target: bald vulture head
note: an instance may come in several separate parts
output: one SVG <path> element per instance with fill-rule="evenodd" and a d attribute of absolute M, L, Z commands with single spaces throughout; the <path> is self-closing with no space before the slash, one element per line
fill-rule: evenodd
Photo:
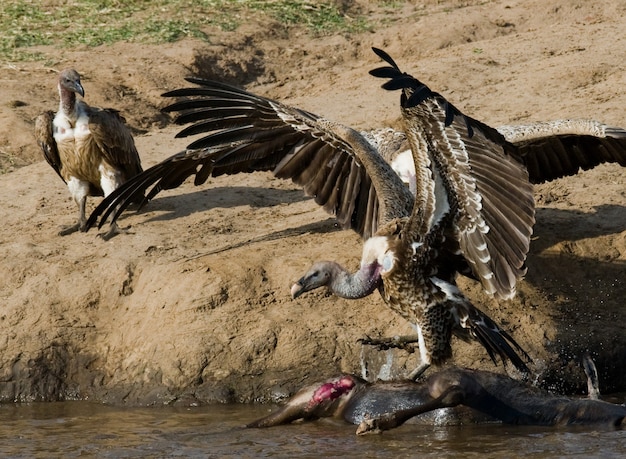
<path fill-rule="evenodd" d="M 360 270 L 353 274 L 337 263 L 330 261 L 324 261 L 316 262 L 303 277 L 298 280 L 291 288 L 291 294 L 294 299 L 306 292 L 322 287 L 327 287 L 336 295 L 343 298 L 352 299 L 362 298 L 371 294 L 381 285 L 381 264 L 376 260 L 367 260 L 367 262 L 363 262 Z M 378 238 L 372 238 L 369 240 L 375 240 Z"/>
<path fill-rule="evenodd" d="M 79 94 L 82 97 L 84 97 L 84 89 L 81 83 L 79 74 L 76 70 L 72 69 L 65 69 L 59 73 L 58 82 L 59 91 L 61 92 L 65 90 L 70 92 Z"/>
<path fill-rule="evenodd" d="M 334 264 L 335 263 L 322 261 L 314 264 L 305 275 L 296 282 L 291 288 L 291 294 L 293 299 L 297 298 L 304 293 L 321 287 L 328 286 L 336 273 L 338 267 Z"/>

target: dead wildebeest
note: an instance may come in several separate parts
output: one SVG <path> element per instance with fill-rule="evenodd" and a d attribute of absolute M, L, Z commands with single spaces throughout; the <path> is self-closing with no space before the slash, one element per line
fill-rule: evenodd
<path fill-rule="evenodd" d="M 290 423 L 299 420 L 313 420 L 325 417 L 339 417 L 350 423 L 358 425 L 357 434 L 388 430 L 399 426 L 410 419 L 443 408 L 454 408 L 446 414 L 458 422 L 473 422 L 500 421 L 506 424 L 552 426 L 581 425 L 602 425 L 620 427 L 626 426 L 626 406 L 597 400 L 598 387 L 594 363 L 588 358 L 583 362 L 588 377 L 590 398 L 584 399 L 569 398 L 552 394 L 507 376 L 485 371 L 451 367 L 433 374 L 421 382 L 410 381 L 369 383 L 354 375 L 346 374 L 305 387 L 290 399 L 285 406 L 265 417 L 250 423 L 247 427 L 267 427 Z"/>

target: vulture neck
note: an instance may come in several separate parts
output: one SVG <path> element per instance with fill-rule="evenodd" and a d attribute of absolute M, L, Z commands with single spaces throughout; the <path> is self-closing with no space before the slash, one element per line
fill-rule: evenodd
<path fill-rule="evenodd" d="M 76 93 L 65 88 L 59 85 L 58 90 L 59 90 L 60 102 L 59 111 L 65 115 L 73 124 L 77 120 L 76 97 Z"/>
<path fill-rule="evenodd" d="M 355 299 L 362 298 L 371 294 L 378 288 L 380 281 L 380 265 L 377 263 L 362 265 L 358 271 L 354 273 L 349 272 L 339 264 L 333 263 L 333 274 L 332 279 L 328 287 L 332 293 L 340 297 L 348 299 Z"/>

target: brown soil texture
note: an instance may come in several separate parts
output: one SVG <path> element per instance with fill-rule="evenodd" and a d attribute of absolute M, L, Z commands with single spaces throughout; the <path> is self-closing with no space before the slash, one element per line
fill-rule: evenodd
<path fill-rule="evenodd" d="M 362 243 L 354 232 L 338 230 L 333 220 L 296 186 L 263 173 L 214 178 L 199 188 L 190 183 L 161 194 L 139 213 L 128 212 L 119 222 L 133 231 L 104 242 L 92 231 L 59 237 L 59 226 L 73 222 L 78 212 L 65 186 L 43 159 L 33 137 L 33 119 L 45 109 L 57 109 L 56 70 L 74 66 L 83 76 L 87 103 L 119 109 L 133 128 L 145 168 L 184 148 L 189 140 L 173 138 L 179 128 L 159 110 L 168 103 L 159 94 L 186 84 L 182 78 L 193 75 L 219 79 L 361 129 L 398 125 L 398 94 L 385 91 L 367 71 L 382 64 L 371 50 L 372 45 L 387 50 L 398 64 L 470 115 L 493 126 L 566 118 L 593 118 L 615 126 L 626 126 L 626 2 L 603 0 L 420 1 L 389 7 L 366 0 L 346 4 L 350 9 L 385 20 L 374 32 L 316 37 L 301 28 L 251 20 L 234 32 L 214 31 L 211 44 L 193 40 L 158 46 L 127 43 L 95 48 L 58 49 L 42 46 L 48 62 L 5 64 L 0 76 L 0 148 L 2 167 L 0 203 L 0 401 L 81 399 L 131 404 L 277 400 L 309 381 L 343 372 L 360 373 L 362 357 L 374 370 L 392 356 L 394 377 L 417 365 L 417 354 L 375 352 L 362 348 L 359 338 L 410 334 L 411 327 L 387 308 L 377 293 L 362 300 L 344 301 L 319 290 L 292 301 L 288 289 L 315 260 L 332 259 L 352 268 L 358 267 Z M 533 382 L 562 392 L 583 393 L 585 386 L 578 359 L 587 350 L 596 358 L 603 392 L 626 390 L 626 281 L 626 172 L 615 164 L 536 187 L 537 218 L 526 275 L 514 300 L 498 302 L 483 295 L 476 284 L 461 281 L 461 287 L 478 306 L 500 322 L 533 357 Z M 498 371 L 480 345 L 454 341 L 454 364 Z"/>

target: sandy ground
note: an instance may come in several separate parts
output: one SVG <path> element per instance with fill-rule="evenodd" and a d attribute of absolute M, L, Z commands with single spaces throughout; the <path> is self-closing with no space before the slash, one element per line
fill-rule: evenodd
<path fill-rule="evenodd" d="M 333 220 L 293 185 L 262 173 L 212 179 L 200 188 L 189 183 L 160 195 L 139 214 L 129 213 L 120 221 L 134 232 L 104 242 L 92 232 L 57 237 L 59 226 L 73 222 L 77 212 L 66 188 L 42 158 L 32 134 L 33 120 L 43 109 L 57 109 L 56 70 L 74 66 L 82 75 L 88 103 L 120 109 L 133 128 L 145 168 L 185 147 L 187 140 L 173 138 L 178 129 L 158 109 L 166 104 L 160 93 L 184 85 L 183 76 L 194 75 L 217 78 L 361 129 L 395 125 L 399 114 L 397 94 L 385 92 L 367 72 L 381 63 L 369 48 L 384 47 L 405 71 L 412 73 L 468 114 L 493 126 L 563 118 L 591 118 L 626 127 L 626 1 L 514 0 L 506 1 L 411 1 L 399 7 L 381 7 L 377 2 L 359 1 L 350 7 L 385 19 L 385 25 L 370 33 L 315 38 L 298 28 L 286 29 L 273 24 L 249 22 L 234 32 L 215 32 L 211 45 L 191 40 L 160 46 L 125 44 L 88 49 L 38 48 L 49 56 L 46 62 L 3 64 L 0 80 L 0 164 L 7 172 L 0 176 L 0 301 L 0 401 L 77 398 L 131 404 L 276 400 L 307 382 L 342 371 L 360 373 L 363 357 L 375 375 L 377 366 L 392 357 L 394 377 L 417 364 L 417 356 L 401 352 L 376 354 L 360 346 L 358 338 L 410 333 L 410 327 L 387 309 L 378 295 L 352 302 L 317 291 L 293 302 L 288 289 L 316 259 L 332 259 L 356 268 L 362 245 L 355 233 L 337 230 Z M 482 295 L 476 284 L 460 283 L 476 304 L 505 326 L 534 359 L 535 382 L 558 391 L 581 393 L 584 386 L 578 358 L 587 350 L 595 356 L 604 392 L 626 389 L 626 309 L 626 172 L 616 165 L 605 165 L 576 176 L 536 187 L 537 223 L 528 261 L 529 271 L 514 300 L 499 303 Z M 455 364 L 496 370 L 480 345 L 454 342 Z"/>

